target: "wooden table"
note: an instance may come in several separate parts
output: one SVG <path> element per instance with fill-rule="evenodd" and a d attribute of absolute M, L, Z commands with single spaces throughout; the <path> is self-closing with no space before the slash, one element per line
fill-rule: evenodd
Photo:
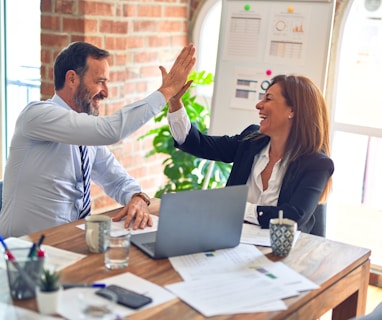
<path fill-rule="evenodd" d="M 364 314 L 365 310 L 370 264 L 369 258 L 371 253 L 369 249 L 362 248 L 329 240 L 324 238 L 302 233 L 290 255 L 283 259 L 272 256 L 270 248 L 259 247 L 271 260 L 276 261 L 281 260 L 289 267 L 300 273 L 314 282 L 320 285 L 319 289 L 302 293 L 298 296 L 284 300 L 288 306 L 287 310 L 275 312 L 266 312 L 250 314 L 240 314 L 214 317 L 210 319 L 249 319 L 253 320 L 274 319 L 294 319 L 303 320 L 316 319 L 333 308 L 332 319 L 342 320 Z M 123 273 L 129 272 L 162 286 L 183 280 L 172 267 L 168 259 L 155 260 L 151 259 L 135 247 L 131 247 L 129 265 L 126 269 L 118 270 L 108 270 L 104 267 L 103 254 L 89 253 L 84 238 L 84 231 L 76 227 L 82 220 L 32 234 L 27 237 L 36 242 L 43 232 L 46 236 L 44 244 L 87 255 L 84 259 L 62 270 L 62 282 L 91 282 Z M 205 319 L 202 315 L 178 299 L 169 302 L 134 314 L 128 319 Z M 37 311 L 35 299 L 20 301 L 13 301 L 15 305 Z M 106 214 L 112 215 L 117 214 L 117 209 Z"/>

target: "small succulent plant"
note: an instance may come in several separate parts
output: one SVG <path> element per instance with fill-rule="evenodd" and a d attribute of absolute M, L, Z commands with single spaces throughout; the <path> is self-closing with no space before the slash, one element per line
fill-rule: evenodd
<path fill-rule="evenodd" d="M 61 276 L 59 272 L 50 270 L 48 269 L 43 269 L 42 272 L 40 279 L 40 290 L 43 292 L 52 292 L 56 291 L 60 288 L 60 284 L 59 280 Z"/>

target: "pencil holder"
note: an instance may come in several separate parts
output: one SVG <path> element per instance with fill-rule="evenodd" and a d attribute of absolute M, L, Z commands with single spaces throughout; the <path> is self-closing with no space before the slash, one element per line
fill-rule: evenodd
<path fill-rule="evenodd" d="M 10 294 L 12 298 L 17 300 L 33 298 L 35 297 L 35 287 L 37 286 L 44 264 L 44 257 L 38 257 L 35 255 L 29 257 L 30 248 L 10 248 L 11 257 L 7 254 L 5 254 L 5 258 L 8 280 Z"/>

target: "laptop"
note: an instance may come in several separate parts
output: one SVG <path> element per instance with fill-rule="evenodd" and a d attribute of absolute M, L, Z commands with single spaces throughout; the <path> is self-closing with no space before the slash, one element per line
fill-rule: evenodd
<path fill-rule="evenodd" d="M 131 240 L 133 244 L 152 258 L 157 259 L 202 252 L 233 247 L 237 246 L 240 242 L 248 190 L 248 186 L 244 185 L 230 186 L 223 188 L 202 190 L 182 191 L 162 195 L 160 207 L 158 226 L 157 231 L 132 235 Z"/>

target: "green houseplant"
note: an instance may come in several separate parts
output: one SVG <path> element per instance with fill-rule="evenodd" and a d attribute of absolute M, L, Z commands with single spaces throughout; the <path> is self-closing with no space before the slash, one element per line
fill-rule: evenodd
<path fill-rule="evenodd" d="M 41 291 L 44 292 L 52 292 L 56 291 L 60 289 L 60 283 L 59 281 L 60 277 L 60 273 L 52 270 L 47 269 L 43 269 L 41 274 L 39 286 Z"/>
<path fill-rule="evenodd" d="M 62 289 L 59 281 L 60 277 L 60 273 L 56 271 L 44 268 L 40 277 L 40 280 L 36 289 L 36 298 L 39 312 L 43 314 L 53 314 L 57 313 L 58 308 Z"/>
<path fill-rule="evenodd" d="M 160 126 L 149 131 L 138 139 L 143 139 L 153 135 L 153 149 L 145 157 L 149 157 L 155 154 L 164 154 L 166 157 L 163 162 L 165 175 L 168 179 L 167 183 L 156 192 L 155 197 L 160 198 L 163 193 L 174 192 L 185 190 L 202 189 L 204 184 L 208 188 L 224 187 L 231 169 L 231 164 L 217 162 L 213 162 L 195 157 L 175 148 L 174 144 L 166 118 L 168 109 L 168 104 L 163 111 L 158 114 L 154 119 Z M 189 79 L 194 80 L 188 91 L 182 96 L 182 101 L 188 114 L 192 124 L 196 126 L 202 133 L 207 133 L 210 119 L 210 109 L 206 100 L 203 105 L 198 101 L 198 97 L 195 93 L 197 86 L 211 85 L 213 82 L 213 75 L 204 71 L 196 72 L 195 71 L 190 73 Z"/>

